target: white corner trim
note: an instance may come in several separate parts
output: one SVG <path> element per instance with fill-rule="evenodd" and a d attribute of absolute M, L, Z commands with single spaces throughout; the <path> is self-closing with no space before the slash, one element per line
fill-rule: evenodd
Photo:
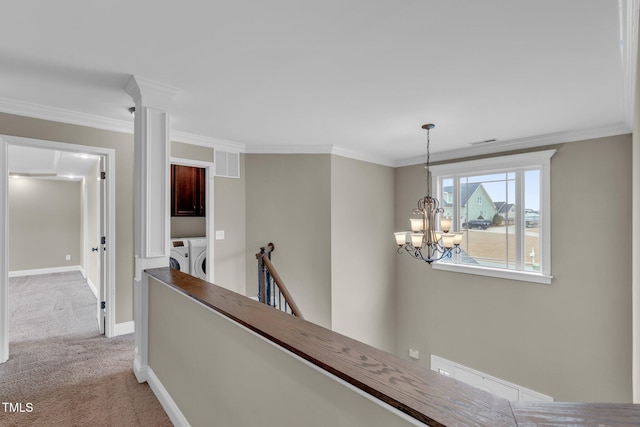
<path fill-rule="evenodd" d="M 74 266 L 70 266 L 56 267 L 36 269 L 20 270 L 9 271 L 8 277 L 16 277 L 37 275 L 68 272 L 79 271 L 82 275 L 82 268 L 79 264 Z"/>
<path fill-rule="evenodd" d="M 161 382 L 152 369 L 153 368 L 147 367 L 147 381 L 154 394 L 167 414 L 172 423 L 177 427 L 188 427 L 190 425 L 186 418 Z"/>
<path fill-rule="evenodd" d="M 134 321 L 127 321 L 129 322 L 117 323 L 115 324 L 114 328 L 114 332 L 113 337 L 117 336 L 129 334 L 134 332 L 135 330 L 135 325 Z"/>

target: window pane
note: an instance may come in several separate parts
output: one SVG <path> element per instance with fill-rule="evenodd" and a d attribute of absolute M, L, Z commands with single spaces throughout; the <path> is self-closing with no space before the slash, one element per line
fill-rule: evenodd
<path fill-rule="evenodd" d="M 512 269 L 516 268 L 516 244 L 514 223 L 515 213 L 515 173 L 502 173 L 498 174 L 471 176 L 460 179 L 460 207 L 462 228 L 466 230 L 461 246 L 463 251 L 460 258 L 460 263 L 491 267 Z"/>
<path fill-rule="evenodd" d="M 525 227 L 525 271 L 540 271 L 541 248 L 540 243 L 540 220 L 542 213 L 540 210 L 540 170 L 532 170 L 524 172 L 524 193 L 525 207 L 524 211 Z"/>
<path fill-rule="evenodd" d="M 441 199 L 442 206 L 441 206 L 444 210 L 444 216 L 454 218 L 453 207 L 453 202 L 454 198 L 453 191 L 453 178 L 442 179 L 442 201 Z"/>

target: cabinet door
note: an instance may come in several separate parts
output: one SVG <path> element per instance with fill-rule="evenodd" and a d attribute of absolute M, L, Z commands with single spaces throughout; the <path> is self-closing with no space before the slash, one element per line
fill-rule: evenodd
<path fill-rule="evenodd" d="M 177 165 L 171 165 L 171 201 L 172 205 L 171 212 L 171 216 L 205 216 L 205 169 L 193 167 Z"/>

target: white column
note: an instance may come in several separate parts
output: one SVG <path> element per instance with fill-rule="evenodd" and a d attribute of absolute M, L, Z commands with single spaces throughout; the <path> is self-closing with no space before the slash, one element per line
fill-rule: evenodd
<path fill-rule="evenodd" d="M 133 76 L 124 89 L 135 101 L 134 162 L 134 234 L 135 248 L 134 313 L 136 350 L 134 365 L 134 372 L 139 382 L 147 381 L 148 287 L 147 280 L 143 273 L 146 268 L 169 267 L 169 219 L 169 154 L 170 150 L 169 131 L 169 105 L 178 90 Z"/>
<path fill-rule="evenodd" d="M 9 358 L 9 328 L 8 285 L 8 171 L 8 146 L 7 142 L 0 138 L 0 246 L 0 331 L 0 363 L 6 362 Z"/>

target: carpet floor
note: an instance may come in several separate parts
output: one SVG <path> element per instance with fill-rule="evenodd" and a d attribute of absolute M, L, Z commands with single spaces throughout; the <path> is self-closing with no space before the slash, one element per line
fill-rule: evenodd
<path fill-rule="evenodd" d="M 9 282 L 10 359 L 0 366 L 0 426 L 171 426 L 172 424 L 148 385 L 138 383 L 133 373 L 134 343 L 133 334 L 110 338 L 99 335 L 96 317 L 96 299 L 79 272 L 11 278 Z"/>

